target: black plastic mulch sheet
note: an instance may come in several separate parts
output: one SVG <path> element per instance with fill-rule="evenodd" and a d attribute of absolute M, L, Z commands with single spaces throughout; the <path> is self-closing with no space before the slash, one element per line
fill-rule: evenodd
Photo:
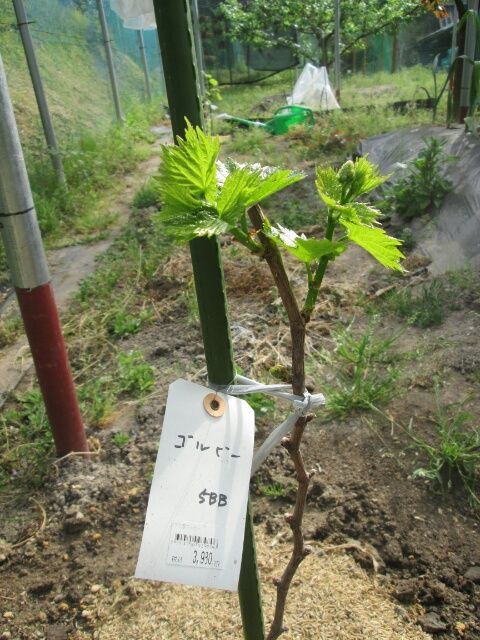
<path fill-rule="evenodd" d="M 431 136 L 446 139 L 445 152 L 457 158 L 445 164 L 444 174 L 453 184 L 453 189 L 445 198 L 441 207 L 430 215 L 406 223 L 414 232 L 418 240 L 417 253 L 422 253 L 433 259 L 429 270 L 435 274 L 467 265 L 480 266 L 480 139 L 465 133 L 464 128 L 447 129 L 443 127 L 431 126 L 398 131 L 374 137 L 361 143 L 360 151 L 363 155 L 368 154 L 370 160 L 377 164 L 383 174 L 391 174 L 390 182 L 394 183 L 406 172 L 405 165 L 417 157 L 419 152 L 425 145 L 423 139 Z"/>

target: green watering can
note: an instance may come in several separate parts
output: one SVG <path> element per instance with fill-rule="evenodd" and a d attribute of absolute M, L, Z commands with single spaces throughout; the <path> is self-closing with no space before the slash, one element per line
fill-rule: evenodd
<path fill-rule="evenodd" d="M 286 105 L 276 110 L 273 117 L 266 122 L 254 121 L 231 116 L 227 114 L 222 114 L 222 118 L 230 121 L 239 123 L 248 126 L 252 126 L 262 128 L 275 135 L 285 134 L 289 128 L 295 125 L 301 125 L 312 126 L 314 123 L 314 117 L 312 109 L 295 105 Z"/>

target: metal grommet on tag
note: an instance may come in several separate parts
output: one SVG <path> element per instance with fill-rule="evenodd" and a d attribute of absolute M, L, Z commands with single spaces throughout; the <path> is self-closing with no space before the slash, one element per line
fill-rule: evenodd
<path fill-rule="evenodd" d="M 226 405 L 224 400 L 216 393 L 211 393 L 204 397 L 203 403 L 204 407 L 208 414 L 214 417 L 220 417 L 224 415 Z"/>

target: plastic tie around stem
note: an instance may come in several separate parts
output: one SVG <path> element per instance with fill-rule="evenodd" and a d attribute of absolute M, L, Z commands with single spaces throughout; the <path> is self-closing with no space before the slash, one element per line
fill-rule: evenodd
<path fill-rule="evenodd" d="M 251 475 L 255 473 L 270 453 L 292 429 L 298 418 L 306 415 L 317 408 L 325 405 L 325 398 L 323 394 L 310 394 L 306 389 L 302 397 L 286 390 L 292 387 L 288 384 L 263 384 L 243 376 L 236 376 L 234 384 L 223 386 L 209 384 L 211 388 L 228 395 L 239 396 L 254 393 L 263 393 L 292 402 L 295 408 L 294 412 L 272 431 L 262 444 L 254 452 Z"/>

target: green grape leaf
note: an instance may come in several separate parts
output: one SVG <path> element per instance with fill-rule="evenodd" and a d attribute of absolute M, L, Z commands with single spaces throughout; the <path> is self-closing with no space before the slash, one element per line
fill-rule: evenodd
<path fill-rule="evenodd" d="M 246 202 L 246 206 L 248 207 L 258 203 L 270 196 L 303 179 L 306 175 L 300 172 L 269 167 L 259 168 L 254 170 L 258 173 L 260 179 L 257 186 L 251 189 Z M 252 169 L 256 166 L 252 164 Z"/>
<path fill-rule="evenodd" d="M 387 235 L 383 229 L 379 227 L 374 227 L 353 223 L 342 218 L 339 221 L 346 230 L 350 240 L 357 244 L 368 252 L 379 262 L 385 267 L 400 271 L 404 271 L 399 261 L 405 257 L 397 247 L 402 244 L 400 240 Z"/>
<path fill-rule="evenodd" d="M 358 158 L 355 162 L 349 161 L 342 166 L 338 173 L 340 181 L 348 186 L 348 193 L 349 199 L 354 199 L 365 193 L 372 191 L 387 180 L 388 176 L 381 176 L 378 171 L 378 167 L 369 161 L 367 156 Z M 350 163 L 351 167 L 346 168 Z M 345 171 L 345 178 L 342 176 Z"/>
<path fill-rule="evenodd" d="M 331 207 L 335 207 L 341 203 L 342 191 L 342 185 L 334 169 L 330 167 L 325 168 L 318 168 L 317 171 L 316 187 L 320 196 L 327 206 Z"/>
<path fill-rule="evenodd" d="M 166 233 L 180 242 L 187 242 L 197 237 L 209 237 L 228 232 L 229 228 L 229 224 L 217 216 L 215 210 L 201 209 L 194 211 L 190 211 L 182 215 L 177 212 L 171 215 L 163 210 L 159 213 L 159 219 L 166 224 Z"/>
<path fill-rule="evenodd" d="M 345 205 L 334 207 L 340 213 L 339 218 L 340 223 L 343 219 L 355 224 L 364 224 L 369 226 L 377 223 L 377 218 L 382 214 L 379 210 L 364 203 L 355 202 L 351 202 Z"/>
<path fill-rule="evenodd" d="M 233 222 L 245 213 L 250 193 L 258 187 L 260 179 L 258 172 L 253 172 L 246 168 L 233 169 L 234 170 L 226 176 L 218 198 L 217 206 L 220 217 Z"/>
<path fill-rule="evenodd" d="M 256 165 L 238 165 L 233 162 L 226 166 L 218 160 L 220 146 L 219 139 L 206 134 L 199 128 L 194 128 L 188 121 L 184 138 L 178 137 L 178 146 L 162 146 L 162 161 L 158 177 L 159 191 L 163 206 L 158 216 L 159 220 L 165 223 L 168 233 L 181 241 L 187 241 L 195 237 L 217 235 L 226 232 L 235 227 L 247 208 L 303 178 L 301 173 Z"/>
<path fill-rule="evenodd" d="M 346 248 L 345 244 L 341 242 L 334 242 L 327 239 L 318 240 L 316 239 L 307 239 L 304 235 L 300 236 L 292 230 L 286 228 L 281 225 L 274 227 L 267 224 L 264 227 L 264 233 L 270 238 L 279 246 L 285 249 L 306 264 L 316 261 L 324 256 L 330 256 L 333 258 L 341 254 Z"/>
<path fill-rule="evenodd" d="M 162 161 L 160 166 L 159 177 L 160 192 L 164 203 L 168 205 L 168 197 L 172 194 L 167 185 L 173 184 L 177 188 L 182 189 L 183 193 L 190 192 L 190 198 L 194 197 L 200 201 L 205 200 L 210 202 L 215 199 L 217 188 L 217 170 L 216 163 L 220 148 L 219 138 L 206 135 L 199 127 L 195 128 L 187 120 L 187 127 L 185 131 L 185 138 L 178 137 L 178 146 L 172 146 L 166 145 L 162 146 Z M 190 200 L 186 204 L 190 205 Z"/>
<path fill-rule="evenodd" d="M 235 220 L 244 213 L 245 209 L 258 203 L 277 192 L 304 178 L 303 173 L 269 167 L 262 167 L 258 164 L 250 165 L 237 165 L 231 161 L 226 165 L 230 171 L 224 181 L 218 200 L 218 208 L 220 217 L 231 220 Z"/>

